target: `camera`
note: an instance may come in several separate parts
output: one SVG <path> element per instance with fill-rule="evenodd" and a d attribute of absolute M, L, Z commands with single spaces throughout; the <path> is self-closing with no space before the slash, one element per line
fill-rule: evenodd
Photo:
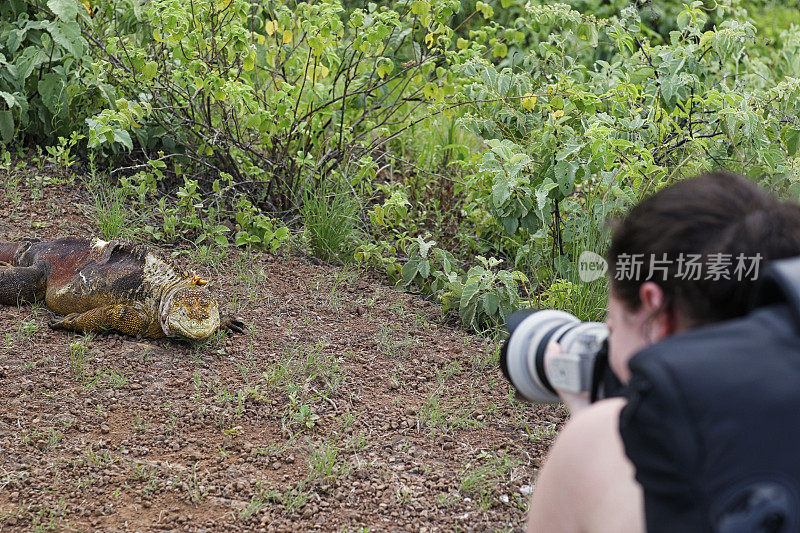
<path fill-rule="evenodd" d="M 608 330 L 604 323 L 596 322 L 583 322 L 573 315 L 563 311 L 549 309 L 545 310 L 521 310 L 509 315 L 506 326 L 510 336 L 501 348 L 500 363 L 504 375 L 512 384 L 521 398 L 534 403 L 552 403 L 559 402 L 558 390 L 574 393 L 589 391 L 591 402 L 616 395 L 622 386 L 608 364 Z M 547 345 L 551 340 L 559 343 L 563 352 L 551 360 L 547 368 L 543 362 Z"/>

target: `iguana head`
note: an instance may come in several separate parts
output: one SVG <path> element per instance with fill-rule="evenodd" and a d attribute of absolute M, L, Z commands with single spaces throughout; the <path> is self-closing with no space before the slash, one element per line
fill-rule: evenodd
<path fill-rule="evenodd" d="M 202 340 L 211 336 L 220 326 L 220 317 L 218 305 L 207 289 L 199 287 L 196 283 L 190 286 L 179 288 L 163 299 L 161 307 L 161 326 L 167 336 L 180 336 L 194 340 Z"/>

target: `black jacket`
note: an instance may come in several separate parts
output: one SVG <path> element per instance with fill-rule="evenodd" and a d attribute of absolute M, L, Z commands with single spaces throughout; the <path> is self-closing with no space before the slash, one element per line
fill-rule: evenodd
<path fill-rule="evenodd" d="M 800 258 L 774 262 L 764 274 L 754 310 L 745 317 L 679 333 L 639 352 L 629 362 L 632 376 L 627 389 L 628 402 L 620 416 L 620 429 L 626 453 L 636 468 L 636 478 L 644 489 L 646 526 L 649 532 L 719 531 L 724 533 L 800 531 Z"/>

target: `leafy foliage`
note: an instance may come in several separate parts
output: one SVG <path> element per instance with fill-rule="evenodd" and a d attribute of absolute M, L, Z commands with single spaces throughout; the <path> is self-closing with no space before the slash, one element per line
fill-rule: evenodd
<path fill-rule="evenodd" d="M 370 4 L 367 9 L 356 9 L 345 15 L 339 2 L 301 2 L 294 7 L 282 2 L 152 0 L 146 9 L 131 12 L 141 26 L 134 33 L 105 35 L 105 46 L 97 61 L 104 80 L 113 80 L 121 98 L 107 101 L 110 108 L 91 119 L 90 147 L 121 145 L 130 150 L 134 147 L 120 132 L 133 132 L 138 145 L 149 150 L 160 143 L 186 154 L 191 161 L 202 161 L 214 172 L 228 172 L 255 205 L 281 211 L 302 204 L 305 186 L 314 187 L 336 170 L 363 159 L 407 127 L 414 114 L 455 74 L 438 66 L 452 31 L 444 24 L 461 5 L 451 0 L 420 1 L 398 4 L 394 10 Z"/>
<path fill-rule="evenodd" d="M 718 166 L 745 173 L 783 196 L 800 199 L 800 27 L 792 6 L 742 0 L 708 3 L 569 0 L 566 5 L 532 1 L 387 0 L 363 5 L 333 0 L 299 2 L 242 0 L 10 0 L 0 4 L 0 142 L 46 143 L 40 157 L 69 175 L 80 154 L 112 165 L 118 191 L 98 196 L 97 223 L 109 234 L 131 233 L 130 220 L 141 221 L 142 232 L 157 240 L 189 239 L 206 254 L 231 242 L 274 252 L 291 241 L 289 226 L 302 224 L 302 245 L 325 260 L 354 261 L 384 270 L 392 281 L 433 296 L 474 330 L 501 323 L 514 308 L 535 303 L 569 308 L 583 317 L 597 317 L 603 285 L 577 282 L 574 261 L 584 248 L 601 252 L 609 236 L 602 222 L 670 182 Z"/>
<path fill-rule="evenodd" d="M 470 80 L 464 94 L 472 109 L 461 118 L 466 128 L 487 139 L 488 146 L 469 189 L 474 209 L 489 211 L 519 252 L 527 241 L 545 242 L 548 237 L 560 256 L 564 243 L 581 236 L 569 227 L 579 227 L 587 213 L 604 215 L 636 202 L 641 196 L 677 178 L 720 165 L 755 177 L 765 176 L 769 187 L 796 198 L 800 196 L 797 161 L 800 93 L 800 79 L 792 59 L 800 38 L 797 28 L 784 32 L 780 48 L 769 62 L 751 21 L 727 19 L 711 30 L 705 30 L 708 19 L 702 2 L 695 1 L 680 12 L 668 43 L 652 44 L 636 9 L 628 7 L 606 20 L 584 15 L 564 5 L 530 6 L 531 25 L 545 30 L 549 37 L 522 55 L 513 66 L 502 66 L 479 56 L 462 63 L 458 70 Z"/>
<path fill-rule="evenodd" d="M 80 29 L 91 20 L 87 8 L 75 0 L 49 0 L 45 3 L 26 2 L 21 0 L 8 0 L 0 3 L 0 141 L 10 143 L 15 139 L 24 137 L 38 141 L 55 141 L 59 136 L 68 138 L 77 124 L 95 112 L 102 104 L 101 95 L 112 89 L 100 82 L 93 75 L 86 55 L 88 44 Z"/>

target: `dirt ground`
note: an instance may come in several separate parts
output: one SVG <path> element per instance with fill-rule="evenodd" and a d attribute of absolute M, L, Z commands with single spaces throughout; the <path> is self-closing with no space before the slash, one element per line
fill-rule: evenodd
<path fill-rule="evenodd" d="M 49 312 L 41 307 L 0 307 L 0 531 L 520 531 L 536 471 L 566 412 L 559 406 L 531 406 L 514 401 L 496 363 L 497 344 L 452 327 L 435 304 L 386 285 L 379 278 L 358 270 L 316 265 L 304 257 L 282 257 L 230 248 L 226 253 L 199 261 L 183 254 L 179 260 L 210 279 L 222 301 L 245 321 L 247 332 L 231 337 L 221 334 L 202 344 L 144 340 L 110 334 L 83 336 L 48 329 Z M 0 183 L 0 240 L 94 234 L 95 229 L 85 212 L 89 199 L 77 186 L 32 186 L 24 181 Z"/>

